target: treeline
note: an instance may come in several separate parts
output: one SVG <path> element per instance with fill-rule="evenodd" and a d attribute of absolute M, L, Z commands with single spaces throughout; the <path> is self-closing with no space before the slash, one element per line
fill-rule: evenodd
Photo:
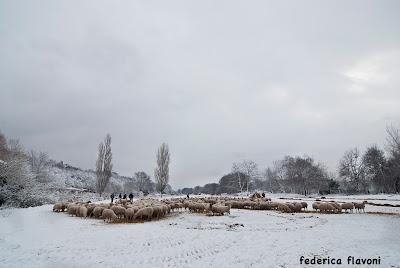
<path fill-rule="evenodd" d="M 65 179 L 62 173 L 70 174 L 71 180 L 73 180 L 86 189 L 77 189 L 83 193 L 97 193 L 101 196 L 104 192 L 108 198 L 109 193 L 120 193 L 125 194 L 132 192 L 139 195 L 143 193 L 145 195 L 157 192 L 161 194 L 165 193 L 170 194 L 174 193 L 169 183 L 169 167 L 170 155 L 167 143 L 162 143 L 157 152 L 156 157 L 156 163 L 154 171 L 154 183 L 148 174 L 143 171 L 136 172 L 133 177 L 119 176 L 113 169 L 111 145 L 111 137 L 108 133 L 103 142 L 99 143 L 95 170 L 89 170 L 85 171 L 50 159 L 46 152 L 26 151 L 17 139 L 7 139 L 0 131 L 0 206 L 27 207 L 41 205 L 48 203 L 52 203 L 54 199 L 62 195 L 69 195 L 57 186 L 57 179 Z M 53 169 L 61 169 L 61 174 L 57 171 Z M 68 199 L 73 196 L 62 196 Z M 63 188 L 68 188 L 66 184 Z"/>
<path fill-rule="evenodd" d="M 387 134 L 386 151 L 376 145 L 368 146 L 363 154 L 358 148 L 353 148 L 345 152 L 338 164 L 339 168 L 336 173 L 330 173 L 324 164 L 317 162 L 310 156 L 286 156 L 282 159 L 274 162 L 272 166 L 260 171 L 254 161 L 246 160 L 239 163 L 233 163 L 231 171 L 220 179 L 218 183 L 210 183 L 203 186 L 197 186 L 193 188 L 184 188 L 177 191 L 183 194 L 220 194 L 225 193 L 229 194 L 259 190 L 275 193 L 276 192 L 294 193 L 307 195 L 313 193 L 325 194 L 340 193 L 358 194 L 363 193 L 400 193 L 400 133 L 398 128 L 389 125 L 386 130 Z"/>

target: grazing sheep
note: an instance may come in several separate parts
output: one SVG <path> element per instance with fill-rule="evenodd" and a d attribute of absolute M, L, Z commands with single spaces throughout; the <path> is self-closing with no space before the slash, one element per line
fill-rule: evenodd
<path fill-rule="evenodd" d="M 117 216 L 118 218 L 122 218 L 125 217 L 126 209 L 124 207 L 118 206 L 112 206 L 111 208 Z"/>
<path fill-rule="evenodd" d="M 328 203 L 322 202 L 324 203 L 321 203 L 319 204 L 319 208 L 322 213 L 334 212 L 335 211 L 335 207 Z"/>
<path fill-rule="evenodd" d="M 213 214 L 213 215 L 215 214 L 224 215 L 224 213 L 226 213 L 230 214 L 230 207 L 228 206 L 212 205 L 211 207 L 211 211 Z"/>
<path fill-rule="evenodd" d="M 109 209 L 104 209 L 102 212 L 102 219 L 103 217 L 104 221 L 105 221 L 109 220 L 107 221 L 111 222 L 117 218 L 117 217 L 113 210 Z"/>
<path fill-rule="evenodd" d="M 64 211 L 65 208 L 62 203 L 58 203 L 54 204 L 53 208 L 53 212 L 59 212 Z"/>
<path fill-rule="evenodd" d="M 153 212 L 153 208 L 151 207 L 146 207 L 138 210 L 134 217 L 134 220 L 138 219 L 139 217 L 142 221 L 144 216 L 147 220 L 151 220 L 152 218 Z"/>
<path fill-rule="evenodd" d="M 72 205 L 68 207 L 68 215 L 69 213 L 72 217 L 73 216 L 77 214 L 77 210 L 79 209 L 79 206 L 75 205 Z"/>
<path fill-rule="evenodd" d="M 105 208 L 101 206 L 98 206 L 94 208 L 93 213 L 92 213 L 95 218 L 100 218 L 102 214 L 102 213 Z"/>
<path fill-rule="evenodd" d="M 301 202 L 302 209 L 306 210 L 308 206 L 307 202 L 303 202 L 305 201 Z"/>
<path fill-rule="evenodd" d="M 153 209 L 152 218 L 154 218 L 159 219 L 162 215 L 163 211 L 162 213 L 162 207 L 160 206 L 156 206 L 152 207 Z"/>
<path fill-rule="evenodd" d="M 341 207 L 343 211 L 344 209 L 346 213 L 348 209 L 349 210 L 352 212 L 353 212 L 354 206 L 354 204 L 349 202 L 341 204 Z"/>
<path fill-rule="evenodd" d="M 331 205 L 335 207 L 336 212 L 341 213 L 342 209 L 341 205 L 335 202 L 332 202 Z"/>
<path fill-rule="evenodd" d="M 189 201 L 185 200 L 183 203 L 183 207 L 186 211 L 189 207 L 189 203 L 190 205 Z"/>
<path fill-rule="evenodd" d="M 270 204 L 269 202 L 260 202 L 259 204 L 258 202 L 257 209 L 264 210 L 269 210 L 271 209 Z"/>
<path fill-rule="evenodd" d="M 274 202 L 270 202 L 269 205 L 272 210 L 278 210 L 279 204 L 280 203 Z"/>
<path fill-rule="evenodd" d="M 162 212 L 162 216 L 165 216 L 168 212 L 168 206 L 166 205 L 161 205 Z"/>
<path fill-rule="evenodd" d="M 294 202 L 293 205 L 293 209 L 291 209 L 295 212 L 301 212 L 302 208 L 303 208 L 301 203 L 297 202 Z"/>
<path fill-rule="evenodd" d="M 97 206 L 94 205 L 89 205 L 87 208 L 87 215 L 88 217 L 92 217 L 93 215 L 94 208 Z"/>
<path fill-rule="evenodd" d="M 131 220 L 133 220 L 135 213 L 135 209 L 133 208 L 130 208 L 126 209 L 125 215 L 126 219 L 130 221 Z"/>
<path fill-rule="evenodd" d="M 290 207 L 286 204 L 280 203 L 278 205 L 278 210 L 282 212 L 290 213 L 291 211 Z"/>
<path fill-rule="evenodd" d="M 362 210 L 365 212 L 365 204 L 368 202 L 366 201 L 361 202 L 363 203 L 359 203 L 353 202 L 355 210 L 356 209 L 359 213 L 361 209 Z"/>
<path fill-rule="evenodd" d="M 296 209 L 294 205 L 291 203 L 287 202 L 286 205 L 290 208 L 291 212 L 295 212 L 295 208 Z"/>
<path fill-rule="evenodd" d="M 312 204 L 312 208 L 316 211 L 318 211 L 320 208 L 319 209 L 321 202 L 317 201 L 318 202 L 315 202 Z"/>
<path fill-rule="evenodd" d="M 77 211 L 76 215 L 80 217 L 85 217 L 86 219 L 87 215 L 87 211 L 88 211 L 86 207 L 84 206 L 80 206 L 77 210 Z"/>

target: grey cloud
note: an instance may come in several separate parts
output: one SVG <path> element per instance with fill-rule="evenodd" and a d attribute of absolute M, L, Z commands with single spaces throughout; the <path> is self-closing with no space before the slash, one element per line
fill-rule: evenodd
<path fill-rule="evenodd" d="M 316 1 L 200 1 L 135 1 L 127 2 L 87 1 L 43 2 L 40 6 L 31 2 L 2 1 L 0 5 L 0 96 L 0 129 L 9 136 L 18 137 L 29 148 L 47 150 L 52 157 L 86 168 L 94 168 L 97 144 L 108 131 L 112 134 L 115 168 L 118 172 L 128 175 L 142 169 L 152 174 L 157 146 L 164 141 L 169 143 L 172 155 L 171 182 L 174 187 L 191 186 L 217 180 L 229 170 L 233 161 L 254 158 L 262 169 L 286 154 L 309 154 L 324 162 L 333 172 L 344 150 L 357 145 L 363 147 L 372 143 L 384 144 L 385 124 L 400 122 L 400 52 L 399 15 L 400 5 L 398 1 L 336 1 L 331 3 Z"/>

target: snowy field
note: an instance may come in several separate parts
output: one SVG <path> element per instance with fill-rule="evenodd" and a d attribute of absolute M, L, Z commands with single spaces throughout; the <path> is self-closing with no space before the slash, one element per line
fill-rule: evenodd
<path fill-rule="evenodd" d="M 347 256 L 358 258 L 381 258 L 381 263 L 374 267 L 400 267 L 400 208 L 378 207 L 367 205 L 366 212 L 390 212 L 398 215 L 378 215 L 365 213 L 335 214 L 302 213 L 286 214 L 273 211 L 257 211 L 232 209 L 229 216 L 213 217 L 185 212 L 173 214 L 162 220 L 145 223 L 127 224 L 107 224 L 100 220 L 71 217 L 64 213 L 52 213 L 52 206 L 47 205 L 39 207 L 22 209 L 6 209 L 0 211 L 0 267 L 194 267 L 322 267 L 317 265 L 300 265 L 300 257 L 341 258 L 344 263 L 340 267 L 367 267 L 362 265 L 347 265 Z M 400 196 L 366 196 L 362 197 L 330 196 L 329 198 L 346 201 L 367 199 L 374 202 L 378 199 L 389 199 L 394 204 L 400 204 Z M 280 200 L 278 195 L 274 195 L 272 199 L 284 202 L 289 200 Z M 313 199 L 306 200 L 311 204 Z M 328 267 L 337 265 L 322 266 Z"/>

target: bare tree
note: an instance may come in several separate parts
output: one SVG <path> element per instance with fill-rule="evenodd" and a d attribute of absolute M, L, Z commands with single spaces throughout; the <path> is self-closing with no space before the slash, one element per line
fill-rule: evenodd
<path fill-rule="evenodd" d="M 339 175 L 347 180 L 351 183 L 351 187 L 350 191 L 359 192 L 366 192 L 365 169 L 359 150 L 355 148 L 345 152 L 345 153 L 339 164 Z"/>
<path fill-rule="evenodd" d="M 109 182 L 112 172 L 112 166 L 113 168 L 112 161 L 111 142 L 111 138 L 110 134 L 107 134 L 104 141 L 99 144 L 98 151 L 98 157 L 96 163 L 96 170 L 97 182 L 96 186 L 97 190 L 100 195 L 101 196 Z"/>
<path fill-rule="evenodd" d="M 387 126 L 386 130 L 387 134 L 387 139 L 386 137 L 387 143 L 387 147 L 390 154 L 394 157 L 398 157 L 400 154 L 400 130 L 394 126 L 392 124 L 391 126 Z"/>
<path fill-rule="evenodd" d="M 374 186 L 376 191 L 381 192 L 387 192 L 388 187 L 387 182 L 386 169 L 387 165 L 385 156 L 383 151 L 379 149 L 376 145 L 368 147 L 362 159 L 365 170 L 366 179 Z"/>
<path fill-rule="evenodd" d="M 389 153 L 389 157 L 387 162 L 388 164 L 388 171 L 387 178 L 390 185 L 391 185 L 389 191 L 397 193 L 400 192 L 400 130 L 392 125 L 392 126 L 386 128 L 387 132 L 387 148 Z"/>
<path fill-rule="evenodd" d="M 48 171 L 49 159 L 48 154 L 44 152 L 36 152 L 32 150 L 31 151 L 29 157 L 30 166 L 32 171 L 33 175 L 37 177 L 39 181 L 46 182 L 47 180 Z"/>
<path fill-rule="evenodd" d="M 162 194 L 166 188 L 168 184 L 169 178 L 169 170 L 170 154 L 168 146 L 165 142 L 159 148 L 157 154 L 157 167 L 156 167 L 154 172 L 156 181 L 156 185 L 157 191 L 159 191 L 162 197 Z"/>
<path fill-rule="evenodd" d="M 151 192 L 152 184 L 150 176 L 146 173 L 142 171 L 138 171 L 140 172 L 136 172 L 134 177 L 136 181 L 137 187 L 138 190 L 142 192 Z"/>
<path fill-rule="evenodd" d="M 242 172 L 240 163 L 233 163 L 231 172 L 237 176 L 238 185 L 239 185 L 240 192 L 243 192 L 245 184 L 245 180 L 244 175 Z"/>
<path fill-rule="evenodd" d="M 241 193 L 244 189 L 246 186 L 246 192 L 249 192 L 249 187 L 252 182 L 258 174 L 258 169 L 257 164 L 253 161 L 249 160 L 245 160 L 240 163 L 233 163 L 232 168 L 232 173 L 236 174 L 238 178 L 238 182 Z"/>

